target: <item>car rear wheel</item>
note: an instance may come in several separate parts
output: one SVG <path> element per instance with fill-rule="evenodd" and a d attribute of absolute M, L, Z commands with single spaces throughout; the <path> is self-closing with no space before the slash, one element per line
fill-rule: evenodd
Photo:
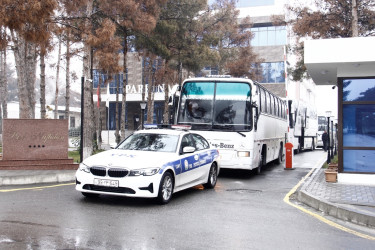
<path fill-rule="evenodd" d="M 163 176 L 160 183 L 158 195 L 158 198 L 157 198 L 160 204 L 166 204 L 171 200 L 173 191 L 173 181 L 171 173 L 167 172 L 163 175 Z"/>
<path fill-rule="evenodd" d="M 217 177 L 218 173 L 216 164 L 214 163 L 213 163 L 210 168 L 208 179 L 207 183 L 203 184 L 204 187 L 208 189 L 211 189 L 215 187 L 217 181 Z"/>

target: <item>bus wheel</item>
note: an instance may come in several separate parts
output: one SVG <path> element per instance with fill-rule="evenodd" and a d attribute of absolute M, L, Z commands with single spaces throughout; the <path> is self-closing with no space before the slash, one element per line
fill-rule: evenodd
<path fill-rule="evenodd" d="M 280 164 L 283 162 L 283 149 L 281 144 L 280 147 L 279 154 L 277 159 L 277 163 Z"/>
<path fill-rule="evenodd" d="M 256 174 L 260 174 L 262 169 L 263 163 L 263 154 L 261 154 L 260 157 L 259 163 L 257 168 L 256 169 Z"/>

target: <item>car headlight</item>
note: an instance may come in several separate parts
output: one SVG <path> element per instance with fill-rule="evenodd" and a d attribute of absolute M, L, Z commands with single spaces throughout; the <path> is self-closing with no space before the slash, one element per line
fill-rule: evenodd
<path fill-rule="evenodd" d="M 148 169 L 141 169 L 131 170 L 129 174 L 129 176 L 142 176 L 140 175 L 146 176 L 150 176 L 154 175 L 159 172 L 160 168 L 152 168 Z"/>
<path fill-rule="evenodd" d="M 89 173 L 90 173 L 90 167 L 84 164 L 85 163 L 80 163 L 79 165 L 79 169 L 82 171 Z"/>
<path fill-rule="evenodd" d="M 237 154 L 238 157 L 250 157 L 250 152 L 248 151 L 238 151 Z"/>

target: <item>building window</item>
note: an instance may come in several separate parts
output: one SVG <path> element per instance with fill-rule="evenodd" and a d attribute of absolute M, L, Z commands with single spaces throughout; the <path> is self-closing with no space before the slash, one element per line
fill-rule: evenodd
<path fill-rule="evenodd" d="M 264 63 L 261 63 L 262 74 L 263 76 L 262 80 L 259 82 L 264 83 L 285 83 L 285 73 L 284 62 L 268 62 Z"/>
<path fill-rule="evenodd" d="M 343 154 L 342 159 L 344 172 L 375 172 L 375 165 L 370 163 L 375 162 L 375 78 L 363 78 L 359 79 L 343 79 L 342 82 L 341 94 L 342 124 L 342 131 L 341 131 L 343 147 Z"/>
<path fill-rule="evenodd" d="M 65 115 L 59 115 L 59 119 L 63 120 L 64 118 L 65 120 L 64 116 Z"/>
<path fill-rule="evenodd" d="M 122 94 L 123 86 L 123 74 L 121 73 L 117 74 L 114 74 L 113 77 L 112 81 L 109 84 L 109 88 L 110 94 L 116 94 L 117 83 L 119 86 L 119 94 Z M 106 74 L 101 73 L 99 70 L 93 70 L 93 87 L 94 89 L 98 88 L 99 82 L 100 81 L 101 82 L 100 87 L 102 88 L 106 88 L 105 82 L 108 78 L 108 75 Z M 126 81 L 128 80 L 126 77 Z"/>
<path fill-rule="evenodd" d="M 286 43 L 286 27 L 284 26 L 269 26 L 265 27 L 255 27 L 251 28 L 251 32 L 255 35 L 251 41 L 251 45 L 254 46 L 270 46 L 285 45 Z"/>
<path fill-rule="evenodd" d="M 75 117 L 71 116 L 70 119 L 70 128 L 75 128 Z"/>

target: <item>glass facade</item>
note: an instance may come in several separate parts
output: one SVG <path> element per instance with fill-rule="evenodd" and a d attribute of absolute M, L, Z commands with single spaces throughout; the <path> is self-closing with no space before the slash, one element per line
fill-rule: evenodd
<path fill-rule="evenodd" d="M 121 73 L 117 74 L 114 74 L 112 81 L 109 84 L 109 88 L 110 94 L 116 94 L 116 89 L 118 83 L 119 85 L 119 94 L 122 94 L 123 82 L 123 74 Z M 108 75 L 106 74 L 101 73 L 99 70 L 93 70 L 93 88 L 95 89 L 97 88 L 99 84 L 99 79 L 101 83 L 100 86 L 101 88 L 105 88 L 106 87 L 104 83 L 108 79 Z"/>
<path fill-rule="evenodd" d="M 250 7 L 267 6 L 274 5 L 275 0 L 237 0 L 236 7 L 239 8 Z M 209 0 L 208 3 L 210 5 L 211 5 L 216 1 L 214 0 Z"/>
<path fill-rule="evenodd" d="M 274 5 L 274 0 L 250 0 L 252 1 L 246 0 L 238 0 L 237 4 L 236 5 L 238 8 L 249 7 L 265 6 Z"/>
<path fill-rule="evenodd" d="M 286 33 L 286 27 L 284 26 L 269 26 L 265 27 L 255 27 L 251 28 L 251 32 L 255 35 L 251 41 L 251 45 L 254 46 L 270 46 L 285 45 L 287 36 Z"/>
<path fill-rule="evenodd" d="M 262 73 L 263 77 L 260 83 L 285 83 L 285 73 L 284 62 L 264 62 L 266 63 L 261 63 Z"/>
<path fill-rule="evenodd" d="M 375 172 L 375 149 L 375 78 L 368 78 L 364 79 L 344 79 L 342 82 L 342 125 L 343 151 L 343 166 L 344 172 Z"/>

